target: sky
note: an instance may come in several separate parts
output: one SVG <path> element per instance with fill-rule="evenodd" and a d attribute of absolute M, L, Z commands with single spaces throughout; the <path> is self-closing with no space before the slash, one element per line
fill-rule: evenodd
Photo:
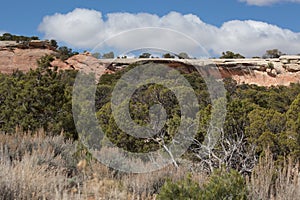
<path fill-rule="evenodd" d="M 71 48 L 79 50 L 98 51 L 106 51 L 110 49 L 122 53 L 138 48 L 146 48 L 150 47 L 163 49 L 174 52 L 186 51 L 191 55 L 198 55 L 200 50 L 212 56 L 217 56 L 226 51 L 233 51 L 248 57 L 255 56 L 262 56 L 266 50 L 276 48 L 287 54 L 300 54 L 300 0 L 209 0 L 190 0 L 186 1 L 178 0 L 154 0 L 150 1 L 132 0 L 113 0 L 109 1 L 101 0 L 27 0 L 1 1 L 0 24 L 0 34 L 7 32 L 18 35 L 37 36 L 43 39 L 56 39 L 60 45 L 66 45 Z"/>

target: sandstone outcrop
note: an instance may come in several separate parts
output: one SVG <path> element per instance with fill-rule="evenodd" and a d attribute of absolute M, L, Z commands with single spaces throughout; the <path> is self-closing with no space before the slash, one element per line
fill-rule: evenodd
<path fill-rule="evenodd" d="M 97 78 L 98 78 L 103 74 L 108 73 L 112 73 L 107 67 L 96 58 L 92 56 L 92 55 L 88 53 L 83 53 L 85 54 L 80 54 L 73 56 L 68 59 L 64 61 L 57 59 L 51 62 L 52 67 L 53 67 L 57 66 L 59 70 L 73 69 L 76 70 L 81 71 L 85 73 L 89 73 L 91 72 L 95 73 L 96 77 Z"/>
<path fill-rule="evenodd" d="M 16 49 L 6 50 L 0 50 L 0 71 L 3 73 L 12 73 L 17 70 L 19 70 L 25 72 L 29 71 L 31 69 L 36 69 L 38 65 L 37 64 L 37 60 L 41 58 L 42 56 L 55 53 L 53 50 L 45 49 L 24 49 L 14 48 Z"/>
<path fill-rule="evenodd" d="M 0 48 L 0 72 L 3 73 L 10 74 L 18 70 L 23 72 L 27 72 L 31 69 L 35 69 L 38 67 L 37 60 L 46 55 L 55 55 L 56 52 L 47 48 L 41 47 L 43 48 L 38 48 L 38 46 L 43 44 L 37 44 L 36 48 L 28 49 L 16 48 L 14 45 L 17 43 L 9 41 L 5 41 L 5 47 Z M 80 54 L 73 56 L 65 61 L 59 60 L 61 59 L 56 59 L 50 63 L 52 67 L 58 67 L 58 70 L 64 70 L 71 69 L 80 70 L 87 73 L 91 72 L 95 72 L 96 77 L 100 77 L 104 73 L 113 73 L 109 70 L 102 64 L 101 64 L 99 60 L 95 58 L 89 53 Z"/>
<path fill-rule="evenodd" d="M 230 77 L 237 81 L 238 84 L 253 84 L 261 86 L 270 86 L 283 85 L 287 86 L 293 83 L 300 83 L 300 56 L 285 56 L 280 58 L 274 59 L 211 59 L 207 61 L 207 62 L 216 66 L 219 70 L 222 78 Z M 177 69 L 181 62 L 181 64 L 193 66 L 194 65 L 202 65 L 204 61 L 196 59 L 150 59 L 106 59 L 100 60 L 107 66 L 116 69 L 123 68 L 127 66 L 132 63 L 141 62 L 147 62 L 168 63 L 168 65 L 172 67 L 177 66 Z"/>
<path fill-rule="evenodd" d="M 290 72 L 296 72 L 300 71 L 300 64 L 286 64 L 285 66 L 284 64 L 285 69 Z"/>
<path fill-rule="evenodd" d="M 288 85 L 291 83 L 296 83 L 300 82 L 300 56 L 283 56 L 278 59 L 210 59 L 208 62 L 218 68 L 222 77 L 223 78 L 230 77 L 237 81 L 238 84 L 246 83 L 247 84 L 254 84 L 262 86 Z M 150 62 L 166 64 L 169 66 L 188 73 L 195 71 L 194 65 L 202 65 L 205 60 L 197 59 L 159 59 L 155 58 L 141 59 L 134 59 L 130 58 L 124 59 L 100 59 L 94 58 L 89 52 L 76 55 L 64 61 L 57 59 L 51 62 L 51 66 L 56 67 L 60 70 L 65 70 L 69 69 L 80 70 L 87 73 L 94 72 L 98 78 L 103 74 L 108 73 L 113 73 L 133 63 L 139 62 L 144 63 Z M 28 49 L 16 48 L 14 42 L 5 41 L 1 43 L 0 48 L 0 71 L 3 73 L 11 73 L 14 71 L 19 70 L 25 72 L 37 68 L 37 60 L 43 56 L 49 54 L 55 54 L 56 52 L 48 48 L 44 48 L 43 43 L 39 43 L 39 41 L 35 41 L 34 47 Z"/>

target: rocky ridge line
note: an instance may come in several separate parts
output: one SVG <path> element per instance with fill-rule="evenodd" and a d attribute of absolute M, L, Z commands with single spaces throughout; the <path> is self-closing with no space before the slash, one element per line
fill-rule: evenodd
<path fill-rule="evenodd" d="M 223 78 L 230 77 L 237 81 L 239 85 L 243 83 L 250 84 L 254 84 L 262 86 L 290 85 L 290 83 L 296 83 L 300 82 L 300 56 L 283 56 L 277 59 L 210 59 L 209 62 L 212 63 L 218 67 Z M 190 66 L 189 70 L 193 71 L 191 66 L 203 63 L 203 60 L 199 59 L 158 59 L 154 58 L 144 59 L 133 59 L 129 58 L 125 59 L 97 59 L 87 52 L 81 54 L 75 55 L 64 61 L 57 59 L 52 62 L 51 65 L 53 67 L 57 66 L 59 70 L 65 70 L 69 69 L 82 70 L 86 72 L 95 72 L 98 77 L 106 73 L 113 73 L 133 63 L 140 62 L 148 62 L 165 63 L 171 67 Z M 19 48 L 12 45 L 0 46 L 0 73 L 12 73 L 17 70 L 27 72 L 31 69 L 35 69 L 38 67 L 37 60 L 43 56 L 51 54 L 55 55 L 56 53 L 53 49 L 49 49 L 43 42 L 29 48 Z"/>

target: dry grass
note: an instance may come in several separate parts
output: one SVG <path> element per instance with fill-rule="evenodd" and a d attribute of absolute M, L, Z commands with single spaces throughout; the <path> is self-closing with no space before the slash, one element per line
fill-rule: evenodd
<path fill-rule="evenodd" d="M 70 185 L 68 177 L 72 170 L 71 158 L 67 157 L 73 145 L 70 141 L 65 142 L 62 136 L 52 137 L 53 138 L 45 137 L 43 131 L 41 131 L 34 136 L 19 134 L 15 136 L 7 135 L 0 135 L 0 189 L 1 199 L 58 199 L 62 197 L 63 193 Z"/>
<path fill-rule="evenodd" d="M 177 168 L 173 166 L 169 166 L 157 171 L 148 173 L 136 174 L 119 172 L 108 168 L 99 163 L 95 161 L 91 161 L 85 170 L 86 177 L 88 177 L 83 184 L 85 198 L 88 197 L 92 199 L 156 199 L 156 195 L 158 194 L 160 189 L 167 179 L 169 179 L 175 182 L 182 179 L 186 177 L 187 173 L 193 173 L 185 167 Z M 193 174 L 193 180 L 201 183 L 206 179 L 206 175 Z"/>
<path fill-rule="evenodd" d="M 63 136 L 59 136 L 49 137 L 41 130 L 33 134 L 24 134 L 20 132 L 13 135 L 0 134 L 0 199 L 91 199 L 154 199 L 159 190 L 166 180 L 169 179 L 176 181 L 184 178 L 188 171 L 186 168 L 175 169 L 177 168 L 170 166 L 159 171 L 145 174 L 128 174 L 115 171 L 105 166 L 94 160 L 86 159 L 85 154 L 77 144 L 73 142 L 64 140 Z M 203 177 L 194 175 L 196 181 L 200 180 Z"/>
<path fill-rule="evenodd" d="M 249 190 L 249 199 L 259 199 L 266 200 L 264 199 L 285 200 L 296 200 L 300 199 L 300 178 L 299 163 L 298 161 L 294 161 L 290 158 L 284 161 L 282 165 L 275 165 L 272 154 L 266 149 L 264 157 L 260 158 L 259 162 L 254 168 L 250 178 L 247 179 L 247 183 Z"/>
<path fill-rule="evenodd" d="M 187 173 L 191 173 L 194 181 L 198 182 L 201 186 L 207 179 L 207 174 L 200 172 L 193 172 L 187 162 L 181 161 L 180 168 L 169 166 L 158 171 L 144 174 L 129 174 L 118 172 L 103 165 L 95 160 L 87 159 L 86 154 L 77 143 L 70 141 L 65 141 L 63 136 L 56 136 L 52 137 L 46 136 L 44 132 L 41 130 L 33 135 L 20 133 L 9 135 L 0 134 L 0 199 L 86 199 L 90 200 L 97 199 L 155 199 L 162 185 L 169 179 L 175 182 L 186 177 Z M 300 187 L 299 164 L 288 158 L 281 167 L 277 166 L 270 153 L 266 151 L 265 156 L 261 158 L 253 170 L 251 177 L 247 179 L 247 184 L 249 191 L 249 199 L 272 199 L 281 200 L 300 199 Z"/>
<path fill-rule="evenodd" d="M 277 175 L 275 182 L 275 189 L 276 199 L 281 200 L 300 199 L 300 180 L 299 167 L 299 163 L 295 164 L 292 160 L 293 159 L 288 159 L 288 161 L 284 163 L 284 167 L 278 171 L 276 175 Z"/>

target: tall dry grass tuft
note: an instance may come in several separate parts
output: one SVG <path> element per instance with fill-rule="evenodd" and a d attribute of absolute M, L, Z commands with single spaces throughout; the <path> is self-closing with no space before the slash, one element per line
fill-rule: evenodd
<path fill-rule="evenodd" d="M 74 151 L 74 144 L 70 141 L 64 141 L 64 136 L 46 137 L 44 132 L 40 129 L 35 135 L 19 133 L 11 135 L 0 134 L 0 199 L 62 199 L 66 192 L 72 185 L 69 178 L 70 174 L 75 174 L 76 167 L 74 164 L 74 160 L 72 157 L 72 151 Z"/>
<path fill-rule="evenodd" d="M 247 178 L 247 183 L 249 191 L 249 199 L 259 199 L 290 200 L 296 200 L 300 199 L 300 179 L 299 162 L 295 161 L 290 158 L 284 161 L 282 165 L 276 165 L 273 156 L 269 150 L 265 150 L 264 156 L 260 158 L 259 162 L 254 168 L 250 178 Z"/>
<path fill-rule="evenodd" d="M 90 199 L 154 199 L 161 187 L 167 179 L 176 181 L 184 178 L 187 173 L 190 172 L 187 168 L 177 168 L 170 166 L 159 171 L 146 174 L 130 174 L 118 172 L 103 165 L 95 160 L 85 157 L 85 153 L 81 151 L 81 146 L 71 141 L 66 141 L 63 136 L 47 136 L 42 129 L 36 133 L 25 134 L 20 131 L 14 135 L 0 134 L 0 199 Z"/>
<path fill-rule="evenodd" d="M 123 184 L 126 186 L 127 190 L 131 193 L 135 200 L 136 199 L 150 199 L 154 198 L 155 195 L 158 194 L 161 188 L 167 180 L 171 180 L 172 182 L 176 182 L 180 180 L 182 180 L 186 177 L 188 173 L 193 173 L 186 168 L 181 167 L 177 168 L 173 166 L 168 166 L 158 171 L 142 174 L 129 174 L 123 177 L 122 180 Z M 205 182 L 202 180 L 205 180 L 206 176 L 201 174 L 193 174 L 192 177 L 193 177 L 193 181 L 200 183 Z"/>
<path fill-rule="evenodd" d="M 106 167 L 100 163 L 92 160 L 86 168 L 85 172 L 87 179 L 83 183 L 83 189 L 81 197 L 93 199 L 147 199 L 145 200 L 155 199 L 157 194 L 159 193 L 160 189 L 167 179 L 174 181 L 174 182 L 185 178 L 187 174 L 192 172 L 189 168 L 181 166 L 178 168 L 171 166 L 166 167 L 158 171 L 151 172 L 151 165 L 144 164 L 144 166 L 147 172 L 147 166 L 149 169 L 149 173 L 143 173 L 139 174 L 127 173 L 119 172 L 112 169 Z M 199 182 L 203 182 L 204 176 L 206 179 L 206 175 L 200 175 L 195 173 L 193 176 L 193 180 Z M 107 152 L 106 156 L 115 151 L 115 149 L 109 149 L 113 152 Z M 83 162 L 81 160 L 78 164 L 80 168 Z"/>
<path fill-rule="evenodd" d="M 247 183 L 247 184 L 249 188 L 249 193 L 250 199 L 270 199 L 271 194 L 273 193 L 272 189 L 273 179 L 275 171 L 275 167 L 273 159 L 270 151 L 266 150 L 265 152 L 265 156 L 260 158 L 258 163 L 254 168 L 251 175 L 250 180 L 248 178 Z"/>
<path fill-rule="evenodd" d="M 275 186 L 275 191 L 276 199 L 281 200 L 291 200 L 291 199 L 295 200 L 300 199 L 300 179 L 299 162 L 296 163 L 290 158 L 287 159 L 289 160 L 284 162 L 284 166 L 279 170 L 278 171 L 276 175 Z"/>

